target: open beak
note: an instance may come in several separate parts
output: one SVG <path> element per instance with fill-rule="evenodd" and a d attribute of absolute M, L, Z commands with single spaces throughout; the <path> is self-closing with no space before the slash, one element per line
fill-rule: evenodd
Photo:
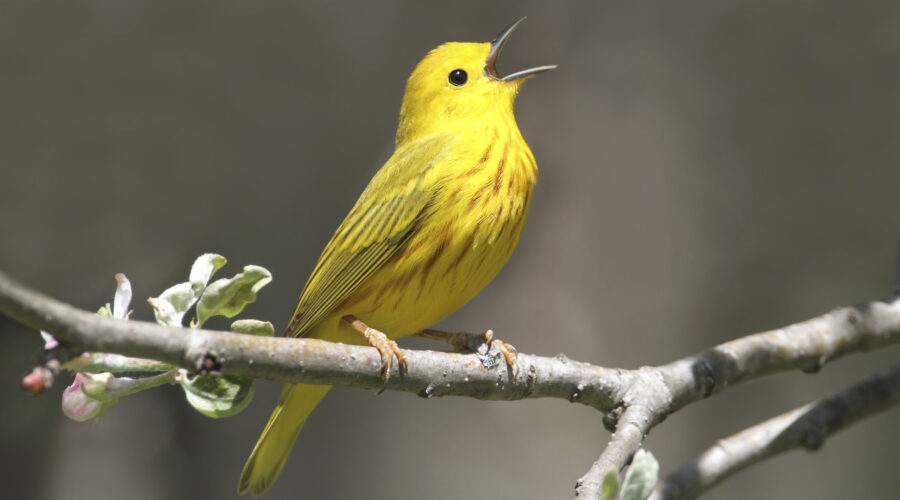
<path fill-rule="evenodd" d="M 488 76 L 497 80 L 508 82 L 516 80 L 528 78 L 537 74 L 551 70 L 558 66 L 552 65 L 541 66 L 524 70 L 502 77 L 498 73 L 495 67 L 496 61 L 504 45 L 511 34 L 519 24 L 525 20 L 524 16 L 505 29 L 490 42 L 491 46 L 490 51 L 485 64 L 485 72 Z"/>

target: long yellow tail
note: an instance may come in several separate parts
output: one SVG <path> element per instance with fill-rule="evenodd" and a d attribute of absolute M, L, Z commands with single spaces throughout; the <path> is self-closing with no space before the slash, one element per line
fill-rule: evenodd
<path fill-rule="evenodd" d="M 332 386 L 299 384 L 285 384 L 278 403 L 244 467 L 239 484 L 239 493 L 249 492 L 258 497 L 271 486 L 283 467 L 296 439 L 309 415 Z"/>

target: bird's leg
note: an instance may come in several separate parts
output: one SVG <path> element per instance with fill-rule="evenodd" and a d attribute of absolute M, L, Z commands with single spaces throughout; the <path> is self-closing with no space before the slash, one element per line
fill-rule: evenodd
<path fill-rule="evenodd" d="M 488 351 L 492 345 L 503 355 L 508 365 L 513 366 L 518 354 L 516 348 L 510 344 L 494 338 L 494 334 L 492 330 L 488 330 L 480 335 L 465 333 L 453 333 L 429 329 L 427 329 L 413 335 L 417 337 L 444 342 L 452 346 L 458 351 L 468 350 L 476 351 L 472 346 L 482 342 L 488 345 Z"/>
<path fill-rule="evenodd" d="M 458 352 L 466 350 L 472 350 L 469 343 L 475 340 L 473 337 L 478 337 L 478 341 L 483 340 L 480 336 L 476 336 L 468 333 L 453 333 L 430 329 L 426 329 L 413 335 L 414 336 L 420 338 L 442 342 L 451 346 Z"/>
<path fill-rule="evenodd" d="M 356 330 L 364 336 L 369 345 L 377 349 L 382 359 L 381 376 L 385 382 L 389 379 L 392 356 L 396 356 L 401 373 L 407 369 L 407 363 L 405 353 L 401 350 L 396 342 L 389 339 L 385 333 L 370 327 L 353 315 L 346 315 L 342 319 L 348 323 Z"/>

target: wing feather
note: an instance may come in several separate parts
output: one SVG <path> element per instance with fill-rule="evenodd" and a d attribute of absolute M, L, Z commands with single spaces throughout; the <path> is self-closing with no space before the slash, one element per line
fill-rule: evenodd
<path fill-rule="evenodd" d="M 325 248 L 302 293 L 285 335 L 302 336 L 344 301 L 397 251 L 411 235 L 434 195 L 434 165 L 448 150 L 450 138 L 444 135 L 434 135 L 415 142 L 397 151 L 376 174 Z"/>

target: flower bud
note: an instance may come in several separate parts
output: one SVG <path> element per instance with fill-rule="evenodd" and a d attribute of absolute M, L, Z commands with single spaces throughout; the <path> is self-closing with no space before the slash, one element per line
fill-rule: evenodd
<path fill-rule="evenodd" d="M 54 378 L 53 374 L 46 366 L 37 366 L 21 380 L 22 389 L 26 392 L 33 395 L 41 394 L 47 391 L 52 386 Z"/>
<path fill-rule="evenodd" d="M 107 390 L 108 382 L 113 378 L 111 373 L 95 374 L 80 372 L 75 375 L 73 383 L 64 390 L 62 397 L 62 408 L 65 415 L 74 420 L 81 422 L 100 417 L 110 404 L 98 398 Z"/>

